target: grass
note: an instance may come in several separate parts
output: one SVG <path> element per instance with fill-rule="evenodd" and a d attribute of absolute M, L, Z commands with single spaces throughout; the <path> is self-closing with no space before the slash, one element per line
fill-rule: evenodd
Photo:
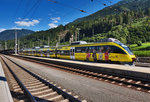
<path fill-rule="evenodd" d="M 146 51 L 133 51 L 134 54 L 139 57 L 150 57 L 150 50 Z"/>
<path fill-rule="evenodd" d="M 130 45 L 130 47 L 134 54 L 139 57 L 150 57 L 150 43 L 142 43 L 142 46 L 137 46 L 137 44 L 134 44 Z"/>
<path fill-rule="evenodd" d="M 137 46 L 137 44 L 134 44 L 130 45 L 131 50 L 135 51 L 144 50 L 150 50 L 150 43 L 142 43 L 142 46 Z"/>

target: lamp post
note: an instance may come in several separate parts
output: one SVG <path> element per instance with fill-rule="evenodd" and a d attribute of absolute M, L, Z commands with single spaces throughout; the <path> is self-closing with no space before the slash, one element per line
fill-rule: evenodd
<path fill-rule="evenodd" d="M 15 54 L 17 54 L 17 30 L 15 30 Z"/>
<path fill-rule="evenodd" d="M 20 41 L 18 39 L 18 54 L 20 51 Z"/>
<path fill-rule="evenodd" d="M 40 48 L 40 39 L 38 39 L 39 46 Z"/>
<path fill-rule="evenodd" d="M 79 42 L 80 36 L 80 28 L 77 28 L 78 36 L 77 42 L 78 40 Z"/>

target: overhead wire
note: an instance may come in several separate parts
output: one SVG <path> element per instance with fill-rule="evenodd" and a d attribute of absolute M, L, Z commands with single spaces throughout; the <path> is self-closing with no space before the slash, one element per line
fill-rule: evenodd
<path fill-rule="evenodd" d="M 29 13 L 30 15 L 30 13 L 32 10 L 33 9 L 38 5 L 38 2 L 39 4 L 41 0 L 37 0 L 37 2 L 35 2 L 35 3 L 28 11 L 24 16 L 23 18 L 24 20 Z"/>
<path fill-rule="evenodd" d="M 31 3 L 30 0 L 26 0 L 25 8 L 24 13 L 24 14 L 28 11 L 27 7 L 31 6 L 29 4 Z"/>
<path fill-rule="evenodd" d="M 108 3 L 103 3 L 103 2 L 99 0 L 95 0 L 95 1 L 100 2 L 103 6 L 107 6 L 108 8 Z M 115 8 L 114 7 L 114 10 L 112 6 L 109 6 L 109 8 L 115 11 L 119 11 L 119 10 Z M 105 0 L 108 1 L 111 5 L 113 2 L 109 0 Z M 93 1 L 94 0 L 92 0 L 92 1 Z"/>
<path fill-rule="evenodd" d="M 74 7 L 73 7 L 69 5 L 64 4 L 57 1 L 51 0 L 47 0 L 57 4 L 67 7 L 75 9 L 80 11 L 81 12 L 87 13 L 87 12 L 81 9 Z M 64 17 L 66 16 L 71 13 L 69 12 L 65 14 L 62 16 Z M 106 4 L 101 2 L 102 1 L 97 1 L 100 2 L 102 3 L 100 4 L 104 4 L 102 5 L 107 6 Z M 111 3 L 113 3 L 111 1 L 107 0 L 108 1 Z M 92 3 L 94 0 L 91 0 Z M 71 11 L 72 13 L 72 10 Z"/>
<path fill-rule="evenodd" d="M 13 17 L 15 17 L 16 19 L 17 13 L 18 13 L 20 9 L 19 9 L 21 5 L 22 1 L 23 0 L 20 0 L 16 8 L 16 12 L 15 12 Z"/>
<path fill-rule="evenodd" d="M 31 15 L 31 19 L 33 17 L 40 5 L 42 1 L 43 0 L 40 0 L 40 1 L 35 7 Z"/>
<path fill-rule="evenodd" d="M 101 1 L 97 0 L 94 1 L 100 2 L 103 6 L 107 6 L 107 4 Z"/>
<path fill-rule="evenodd" d="M 62 17 L 65 17 L 70 14 L 74 11 L 74 9 L 70 11 L 63 15 Z M 87 3 L 83 6 L 87 6 L 88 3 Z M 89 12 L 88 11 L 88 13 L 89 13 Z"/>
<path fill-rule="evenodd" d="M 75 9 L 79 11 L 85 13 L 89 13 L 86 11 L 81 9 L 68 5 L 62 3 L 57 1 L 51 0 L 47 0 L 49 1 L 60 5 L 63 6 L 70 8 Z"/>

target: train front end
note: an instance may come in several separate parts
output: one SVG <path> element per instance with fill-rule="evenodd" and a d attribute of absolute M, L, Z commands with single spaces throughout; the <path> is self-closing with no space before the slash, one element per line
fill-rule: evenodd
<path fill-rule="evenodd" d="M 130 48 L 125 45 L 121 43 L 118 44 L 122 47 L 123 47 L 123 48 L 125 51 L 127 55 L 127 64 L 131 64 L 130 65 L 134 64 L 135 60 L 136 62 L 136 57 L 133 53 L 133 52 L 129 49 Z"/>

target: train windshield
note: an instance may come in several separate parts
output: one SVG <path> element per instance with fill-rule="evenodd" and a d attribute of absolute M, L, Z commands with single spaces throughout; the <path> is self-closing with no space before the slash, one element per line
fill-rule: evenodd
<path fill-rule="evenodd" d="M 116 43 L 123 47 L 130 55 L 134 55 L 133 54 L 129 48 L 125 45 L 124 44 L 119 42 L 114 42 Z"/>
<path fill-rule="evenodd" d="M 134 55 L 133 54 L 129 48 L 125 45 L 121 45 L 130 55 Z"/>

